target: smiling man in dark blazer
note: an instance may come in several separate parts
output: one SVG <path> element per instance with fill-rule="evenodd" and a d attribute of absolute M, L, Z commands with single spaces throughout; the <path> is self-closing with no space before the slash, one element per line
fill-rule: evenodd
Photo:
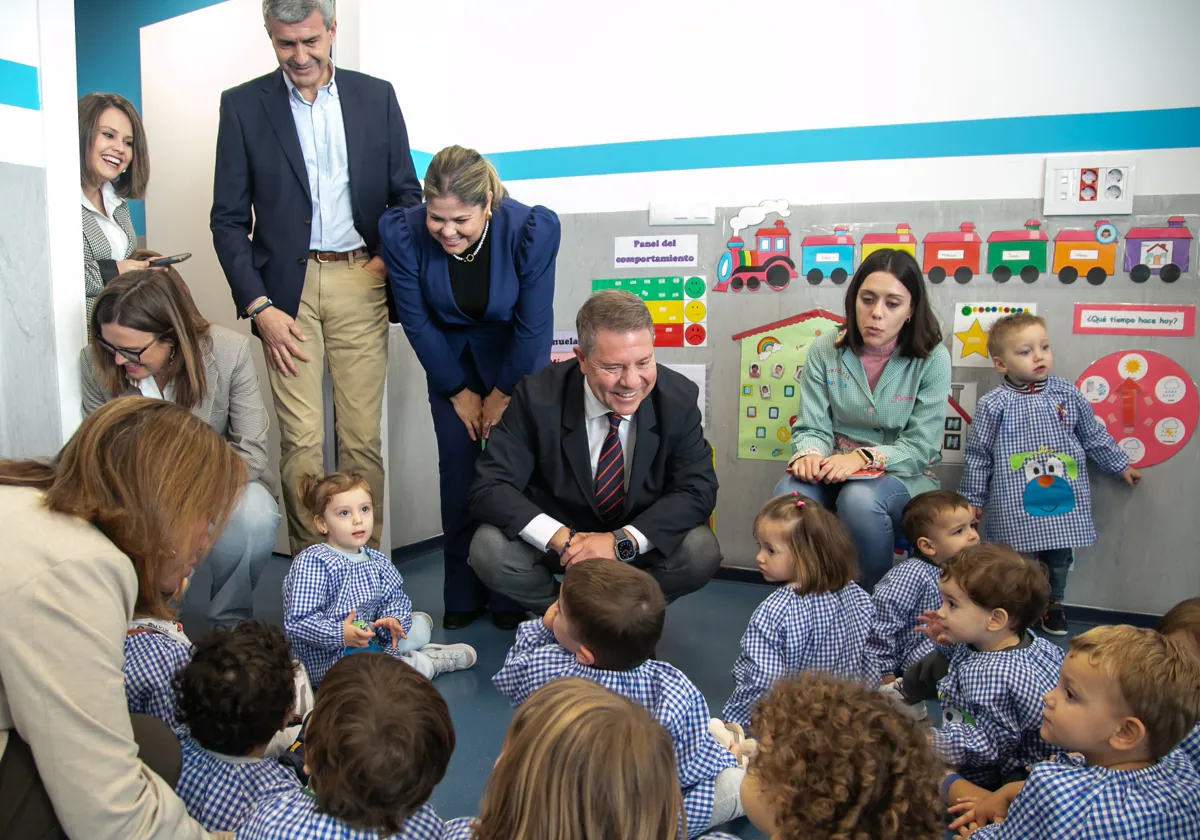
<path fill-rule="evenodd" d="M 695 383 L 655 362 L 652 318 L 643 300 L 625 291 L 605 291 L 592 296 L 577 314 L 577 361 L 551 365 L 521 380 L 478 462 L 470 497 L 471 513 L 482 522 L 471 543 L 470 563 L 487 587 L 509 596 L 527 608 L 542 613 L 558 598 L 554 574 L 579 561 L 626 562 L 646 569 L 657 581 L 669 601 L 703 587 L 722 562 L 719 545 L 707 522 L 715 506 L 718 486 L 711 448 L 704 436 Z"/>
<path fill-rule="evenodd" d="M 380 428 L 387 357 L 388 293 L 378 231 L 380 215 L 390 206 L 410 207 L 422 201 L 404 123 L 391 83 L 333 66 L 330 55 L 336 28 L 331 0 L 266 0 L 263 19 L 281 69 L 222 93 L 210 228 L 239 316 L 254 319 L 253 330 L 263 343 L 281 436 L 281 474 L 292 554 L 322 539 L 298 497 L 301 477 L 322 472 L 322 381 L 326 360 L 333 375 L 339 469 L 363 474 L 378 506 L 383 502 L 384 480 Z M 377 548 L 383 518 L 378 507 L 370 545 Z"/>

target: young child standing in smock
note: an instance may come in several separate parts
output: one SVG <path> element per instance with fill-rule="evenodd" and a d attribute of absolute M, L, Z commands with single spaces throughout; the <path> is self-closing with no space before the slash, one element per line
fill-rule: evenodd
<path fill-rule="evenodd" d="M 296 656 L 305 664 L 314 691 L 326 673 L 345 653 L 368 649 L 380 650 L 402 659 L 426 677 L 472 667 L 477 659 L 475 650 L 466 644 L 445 645 L 429 643 L 433 620 L 425 613 L 413 612 L 399 572 L 385 555 L 366 546 L 373 529 L 373 500 L 368 486 L 361 476 L 335 473 L 320 479 L 307 475 L 301 485 L 302 501 L 313 514 L 317 530 L 328 538 L 328 542 L 307 548 L 296 556 L 283 583 L 284 628 Z"/>
<path fill-rule="evenodd" d="M 979 513 L 987 505 L 987 539 L 1032 555 L 1048 570 L 1051 586 L 1050 601 L 1041 628 L 1051 635 L 1065 635 L 1068 629 L 1062 605 L 1074 548 L 1093 544 L 1097 535 L 1091 512 L 1087 462 L 1089 457 L 1105 472 L 1120 476 L 1131 487 L 1140 481 L 1140 472 L 1130 466 L 1129 458 L 1094 414 L 1090 404 L 1070 382 L 1051 375 L 1053 356 L 1044 319 L 1026 312 L 1001 317 L 989 331 L 988 350 L 996 370 L 1005 375 L 1004 384 L 986 394 L 978 404 L 965 447 L 965 470 L 959 490 Z"/>

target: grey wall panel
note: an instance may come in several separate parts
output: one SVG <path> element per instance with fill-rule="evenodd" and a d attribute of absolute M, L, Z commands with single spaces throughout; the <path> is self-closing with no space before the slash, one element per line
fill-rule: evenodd
<path fill-rule="evenodd" d="M 1145 471 L 1145 481 L 1135 491 L 1093 469 L 1094 514 L 1101 536 L 1095 546 L 1079 551 L 1068 591 L 1069 602 L 1125 610 L 1162 612 L 1180 599 L 1200 592 L 1200 567 L 1188 524 L 1200 510 L 1196 500 L 1200 485 L 1200 438 L 1198 434 L 1173 459 Z M 708 294 L 708 347 L 692 349 L 660 348 L 657 354 L 661 362 L 709 363 L 709 412 L 707 436 L 715 447 L 720 490 L 715 520 L 727 564 L 752 568 L 755 548 L 751 530 L 754 515 L 782 473 L 782 464 L 736 459 L 739 348 L 731 339 L 732 334 L 818 307 L 842 313 L 845 287 L 826 282 L 812 287 L 800 276 L 786 290 Z M 1141 348 L 1159 351 L 1177 360 L 1195 377 L 1200 368 L 1200 343 L 1195 339 L 1072 335 L 1071 320 L 1074 302 L 1149 302 L 1198 304 L 1196 243 L 1192 242 L 1192 271 L 1172 285 L 1155 278 L 1138 285 L 1119 269 L 1123 250 L 1118 250 L 1118 274 L 1097 287 L 1082 280 L 1067 286 L 1048 273 L 1031 285 L 1015 279 L 1001 286 L 985 273 L 963 286 L 950 279 L 929 289 L 949 344 L 954 304 L 975 301 L 1034 301 L 1047 319 L 1055 351 L 1055 373 L 1072 380 L 1093 360 L 1121 348 Z M 705 274 L 712 289 L 716 264 L 728 238 L 728 220 L 739 208 L 719 210 L 716 226 L 648 229 L 644 212 L 564 216 L 555 301 L 556 329 L 572 329 L 575 312 L 589 294 L 591 278 L 684 273 L 685 269 L 639 271 L 613 268 L 613 236 L 682 233 L 700 235 L 700 266 L 690 273 Z M 801 239 L 811 232 L 830 232 L 834 224 L 849 223 L 858 242 L 863 233 L 892 231 L 898 222 L 909 222 L 918 241 L 931 231 L 957 230 L 960 222 L 973 221 L 984 238 L 994 230 L 1020 228 L 1027 218 L 1041 218 L 1041 201 L 1027 200 L 793 207 L 787 223 L 792 235 L 792 256 L 799 263 Z M 1138 215 L 1162 222 L 1168 214 L 1185 214 L 1192 232 L 1200 236 L 1200 196 L 1137 198 L 1134 217 L 1112 218 L 1123 235 Z M 981 395 L 1000 381 L 990 370 L 955 368 L 955 381 L 978 382 Z M 1054 217 L 1043 222 L 1049 236 L 1066 227 L 1092 227 L 1093 218 Z M 956 489 L 962 469 L 948 465 L 939 469 L 945 487 Z"/>
<path fill-rule="evenodd" d="M 0 457 L 48 456 L 57 452 L 62 438 L 55 350 L 55 332 L 51 285 L 45 172 L 42 168 L 0 163 L 0 284 Z M 79 277 L 79 295 L 84 296 L 83 278 Z"/>

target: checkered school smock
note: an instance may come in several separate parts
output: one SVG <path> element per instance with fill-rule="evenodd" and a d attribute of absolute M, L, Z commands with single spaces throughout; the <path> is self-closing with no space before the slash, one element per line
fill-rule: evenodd
<path fill-rule="evenodd" d="M 325 674 L 342 656 L 345 649 L 343 622 L 353 608 L 357 619 L 370 623 L 384 617 L 397 617 L 406 635 L 412 628 L 412 603 L 403 590 L 403 579 L 389 559 L 380 552 L 364 547 L 364 559 L 353 560 L 325 543 L 309 547 L 296 556 L 283 583 L 284 628 L 294 654 L 306 668 L 314 691 Z M 389 633 L 380 630 L 385 642 L 381 644 L 385 651 L 399 658 L 401 654 L 391 649 Z"/>
<path fill-rule="evenodd" d="M 176 703 L 172 683 L 175 673 L 192 657 L 193 645 L 177 623 L 161 619 L 141 618 L 130 623 L 123 644 L 124 655 L 123 678 L 129 713 L 134 714 L 145 714 L 159 719 L 173 729 L 178 727 Z"/>
<path fill-rule="evenodd" d="M 742 650 L 733 668 L 735 688 L 722 711 L 722 719 L 748 727 L 753 706 L 779 678 L 807 671 L 819 671 L 847 679 L 862 679 L 868 675 L 864 652 L 872 616 L 871 597 L 852 581 L 837 592 L 800 595 L 788 586 L 777 589 L 756 608 L 741 641 Z"/>
<path fill-rule="evenodd" d="M 261 802 L 273 795 L 302 787 L 297 776 L 278 762 L 261 758 L 225 756 L 210 752 L 189 736 L 185 729 L 179 731 L 182 756 L 182 770 L 174 791 L 186 804 L 189 815 L 209 831 L 236 831 Z"/>
<path fill-rule="evenodd" d="M 976 840 L 1029 840 L 1033 838 L 1070 838 L 1074 840 L 1177 840 L 1200 837 L 1200 775 L 1178 749 L 1146 769 L 1121 771 L 1085 765 L 1082 759 L 1064 756 L 1037 764 L 1001 823 L 986 826 L 970 836 Z"/>
<path fill-rule="evenodd" d="M 919 625 L 917 620 L 925 611 L 939 609 L 942 600 L 938 586 L 942 570 L 932 561 L 919 555 L 893 566 L 876 586 L 872 597 L 873 618 L 866 645 L 866 651 L 873 677 L 877 679 L 893 674 L 897 675 L 935 650 L 933 643 L 923 634 L 913 630 Z"/>
<path fill-rule="evenodd" d="M 937 685 L 945 723 L 931 734 L 933 746 L 941 759 L 971 781 L 994 781 L 1051 756 L 1057 750 L 1040 736 L 1043 707 L 1042 697 L 1056 686 L 1064 655 L 1062 649 L 1026 631 L 1030 643 L 995 652 L 977 651 L 963 644 L 952 646 L 948 674 Z"/>
<path fill-rule="evenodd" d="M 987 541 L 1004 543 L 1021 552 L 1031 553 L 1092 545 L 1096 538 L 1087 468 L 1089 458 L 1106 472 L 1117 476 L 1129 467 L 1129 459 L 1095 415 L 1090 404 L 1070 382 L 1058 377 L 1049 377 L 1041 391 L 1018 390 L 1008 383 L 987 393 L 978 403 L 965 446 L 965 468 L 959 491 L 973 506 L 987 507 Z"/>
<path fill-rule="evenodd" d="M 383 837 L 373 830 L 353 828 L 335 818 L 317 811 L 315 798 L 303 788 L 269 797 L 237 831 L 237 840 L 444 840 L 446 826 L 431 805 L 425 804 L 405 821 L 400 832 Z"/>
<path fill-rule="evenodd" d="M 718 744 L 708 731 L 710 716 L 705 698 L 685 674 L 667 663 L 650 659 L 630 671 L 604 670 L 580 664 L 574 655 L 558 644 L 552 632 L 544 627 L 540 618 L 522 623 L 502 669 L 493 677 L 493 685 L 517 708 L 536 690 L 550 681 L 563 677 L 580 677 L 597 683 L 642 705 L 668 730 L 675 748 L 677 768 L 690 837 L 696 837 L 710 825 L 713 813 L 715 780 L 721 771 L 737 765 L 733 754 Z"/>
<path fill-rule="evenodd" d="M 446 830 L 442 840 L 471 840 L 474 818 L 464 817 L 454 819 L 446 822 Z M 697 840 L 741 840 L 737 837 L 723 832 L 714 832 L 705 834 Z"/>
<path fill-rule="evenodd" d="M 1183 753 L 1191 762 L 1198 772 L 1200 772 L 1200 724 L 1197 724 L 1179 745 L 1177 749 Z"/>

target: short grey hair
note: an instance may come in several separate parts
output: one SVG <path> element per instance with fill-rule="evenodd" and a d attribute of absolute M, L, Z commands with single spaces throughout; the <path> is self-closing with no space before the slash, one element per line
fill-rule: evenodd
<path fill-rule="evenodd" d="M 592 295 L 577 313 L 576 325 L 580 350 L 586 358 L 594 350 L 596 334 L 600 329 L 623 333 L 646 330 L 653 335 L 654 327 L 652 317 L 643 299 L 630 292 L 617 290 L 605 290 Z"/>
<path fill-rule="evenodd" d="M 331 29 L 334 19 L 334 5 L 332 0 L 263 0 L 262 11 L 265 24 L 269 24 L 271 19 L 288 24 L 296 24 L 306 19 L 315 11 L 320 12 L 326 30 Z"/>

